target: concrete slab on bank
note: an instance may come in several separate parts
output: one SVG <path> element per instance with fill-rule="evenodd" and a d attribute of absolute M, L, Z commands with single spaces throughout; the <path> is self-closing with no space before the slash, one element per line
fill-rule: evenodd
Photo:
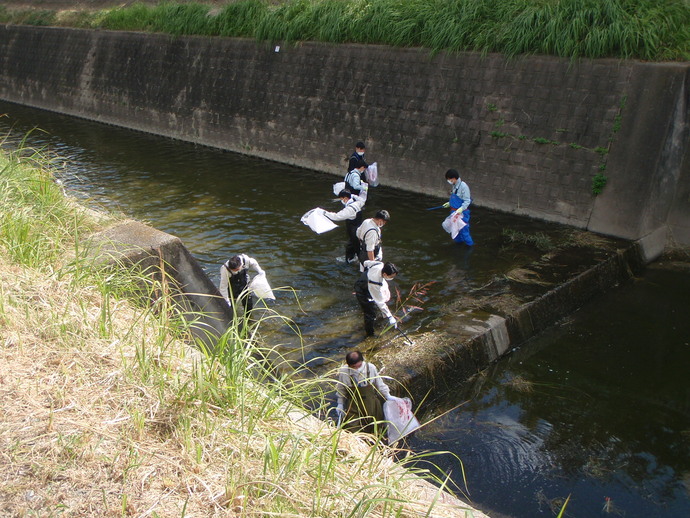
<path fill-rule="evenodd" d="M 152 271 L 164 290 L 165 286 L 170 289 L 175 301 L 183 307 L 186 316 L 193 321 L 191 332 L 207 347 L 212 349 L 233 320 L 232 312 L 216 288 L 196 260 L 178 238 L 136 221 L 127 221 L 92 236 L 88 241 L 89 254 L 100 262 L 116 264 L 136 265 L 145 274 Z"/>

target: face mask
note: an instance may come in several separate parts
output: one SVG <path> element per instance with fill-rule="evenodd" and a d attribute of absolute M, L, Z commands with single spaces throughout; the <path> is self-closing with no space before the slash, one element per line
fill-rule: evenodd
<path fill-rule="evenodd" d="M 356 153 L 360 156 L 363 156 L 364 154 L 364 152 L 358 152 Z"/>
<path fill-rule="evenodd" d="M 345 206 L 347 205 L 348 201 L 346 200 L 341 200 L 341 203 Z"/>
<path fill-rule="evenodd" d="M 453 185 L 453 182 L 451 180 L 447 180 L 448 183 L 452 185 Z"/>

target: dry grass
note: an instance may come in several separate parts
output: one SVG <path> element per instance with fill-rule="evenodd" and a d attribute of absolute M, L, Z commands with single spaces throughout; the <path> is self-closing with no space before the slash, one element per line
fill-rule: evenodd
<path fill-rule="evenodd" d="M 101 297 L 94 287 L 76 288 L 38 272 L 11 265 L 0 258 L 0 290 L 2 294 L 0 361 L 0 452 L 0 515 L 14 516 L 272 516 L 346 516 L 363 496 L 349 489 L 347 480 L 356 488 L 369 487 L 372 494 L 389 483 L 401 500 L 408 500 L 406 516 L 424 515 L 429 503 L 428 488 L 395 466 L 390 455 L 372 455 L 371 446 L 360 437 L 339 433 L 334 444 L 334 428 L 298 412 L 298 421 L 275 416 L 257 420 L 250 433 L 237 408 L 222 408 L 208 404 L 200 412 L 201 401 L 180 400 L 180 388 L 200 358 L 198 351 L 180 342 L 169 342 L 163 350 L 153 351 L 156 374 L 143 381 L 136 350 L 137 342 L 156 344 L 155 322 L 142 320 L 137 309 L 122 301 L 112 303 L 113 329 L 109 339 L 98 335 Z M 297 448 L 284 448 L 286 458 L 298 451 L 311 451 L 314 462 L 303 460 L 300 474 L 286 469 L 284 455 L 278 455 L 274 464 L 266 468 L 266 446 L 281 439 Z M 328 459 L 335 444 L 338 466 L 331 480 L 316 488 L 311 473 L 322 459 Z M 317 489 L 330 496 L 330 512 L 310 514 L 308 502 Z M 285 500 L 294 502 L 294 513 L 271 509 L 285 509 Z"/>
<path fill-rule="evenodd" d="M 277 516 L 352 517 L 483 516 L 395 463 L 393 451 L 364 437 L 343 432 L 286 402 L 300 400 L 299 383 L 282 380 L 260 385 L 250 373 L 251 343 L 234 341 L 233 362 L 204 354 L 180 338 L 187 336 L 164 295 L 151 307 L 140 307 L 123 297 L 128 281 L 77 259 L 79 247 L 61 234 L 62 251 L 36 256 L 30 240 L 45 228 L 40 216 L 43 207 L 57 208 L 56 187 L 44 169 L 33 179 L 21 160 L 3 162 L 0 243 L 14 243 L 13 260 L 0 245 L 0 516 L 54 516 L 223 517 Z M 104 225 L 68 202 L 52 225 L 63 223 L 84 238 L 83 229 Z M 12 196 L 26 201 L 38 226 L 9 241 L 19 224 L 13 217 L 18 204 Z"/>

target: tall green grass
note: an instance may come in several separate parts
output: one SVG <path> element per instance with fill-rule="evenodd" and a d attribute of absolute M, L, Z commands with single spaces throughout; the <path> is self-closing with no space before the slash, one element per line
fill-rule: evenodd
<path fill-rule="evenodd" d="M 647 60 L 690 60 L 690 4 L 685 0 L 520 0 L 491 0 L 287 0 L 280 2 L 265 0 L 241 0 L 224 6 L 218 13 L 203 4 L 185 4 L 165 3 L 154 5 L 135 4 L 93 14 L 91 26 L 95 28 L 160 32 L 176 35 L 212 35 L 253 38 L 272 41 L 319 41 L 337 43 L 383 44 L 408 47 L 425 47 L 433 50 L 497 52 L 513 56 L 524 54 L 542 54 L 573 58 L 635 58 Z M 13 12 L 0 9 L 0 21 L 42 25 L 54 23 L 56 17 L 44 11 L 22 10 Z M 87 25 L 85 19 L 72 16 L 80 26 Z"/>
<path fill-rule="evenodd" d="M 46 160 L 40 151 L 24 147 L 18 151 L 0 156 L 0 245 L 15 262 L 29 267 L 43 269 L 50 268 L 55 261 L 62 256 L 65 246 L 72 241 L 75 229 L 88 227 L 82 213 L 66 202 L 62 188 L 55 180 L 46 164 Z"/>

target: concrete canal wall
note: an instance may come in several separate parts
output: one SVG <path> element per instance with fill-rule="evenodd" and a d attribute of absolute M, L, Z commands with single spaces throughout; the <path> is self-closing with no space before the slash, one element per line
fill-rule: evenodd
<path fill-rule="evenodd" d="M 690 245 L 689 64 L 661 64 L 611 60 L 573 62 L 549 57 L 528 57 L 510 60 L 498 55 L 429 53 L 425 50 L 369 46 L 305 43 L 287 47 L 239 39 L 194 37 L 176 38 L 162 35 L 0 25 L 0 99 L 341 175 L 355 140 L 367 141 L 367 159 L 378 161 L 382 184 L 444 197 L 448 191 L 442 174 L 450 167 L 458 168 L 470 185 L 476 205 L 562 223 L 626 239 L 641 239 L 645 256 L 652 260 L 669 244 Z M 601 171 L 609 180 L 601 196 L 592 195 L 592 178 Z"/>

